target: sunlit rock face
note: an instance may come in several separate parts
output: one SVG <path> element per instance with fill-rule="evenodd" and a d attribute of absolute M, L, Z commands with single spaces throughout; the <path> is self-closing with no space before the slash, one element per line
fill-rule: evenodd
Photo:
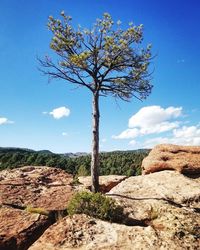
<path fill-rule="evenodd" d="M 56 168 L 28 166 L 11 170 L 4 170 L 0 172 L 0 204 L 11 205 L 18 206 L 23 208 L 28 206 L 45 209 L 49 211 L 54 210 L 62 210 L 66 209 L 66 205 L 72 194 L 72 188 L 71 184 L 73 180 L 72 175 L 68 174 L 64 171 Z"/>
<path fill-rule="evenodd" d="M 200 177 L 192 175 L 192 178 L 175 171 L 166 170 L 141 176 L 130 177 L 122 182 L 111 190 L 107 195 L 115 199 L 124 209 L 124 211 L 130 219 L 140 220 L 151 226 L 155 231 L 158 237 L 155 243 L 155 249 L 198 249 L 200 242 L 200 236 L 199 232 L 200 226 Z M 162 238 L 162 242 L 158 241 Z"/>
<path fill-rule="evenodd" d="M 56 168 L 44 167 L 29 166 L 8 170 L 0 171 L 0 250 L 24 250 L 28 248 L 51 224 L 55 222 L 55 216 L 62 212 L 61 211 L 66 210 L 67 204 L 73 193 L 72 183 L 73 179 L 71 175 L 68 174 L 64 171 Z"/>
<path fill-rule="evenodd" d="M 86 250 L 101 249 L 105 250 L 116 249 L 128 250 L 137 249 L 154 249 L 155 242 L 158 240 L 155 231 L 150 227 L 141 227 L 137 226 L 133 227 L 112 223 L 95 219 L 85 215 L 76 215 L 64 218 L 60 221 L 50 227 L 28 250 L 54 250 L 73 249 Z"/>
<path fill-rule="evenodd" d="M 166 170 L 174 170 L 184 174 L 200 174 L 200 146 L 181 146 L 169 144 L 161 144 L 154 147 L 149 154 L 143 161 L 142 164 L 143 174 L 147 174 L 159 171 Z"/>
<path fill-rule="evenodd" d="M 47 216 L 42 215 L 34 213 L 30 213 L 26 211 L 12 208 L 5 207 L 1 207 L 0 210 L 0 250 L 24 250 L 28 248 L 45 230 L 47 228 L 50 226 L 51 222 Z"/>

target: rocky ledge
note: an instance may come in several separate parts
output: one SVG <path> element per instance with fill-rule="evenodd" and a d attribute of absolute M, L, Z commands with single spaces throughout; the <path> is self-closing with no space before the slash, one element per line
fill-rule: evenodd
<path fill-rule="evenodd" d="M 123 181 L 112 189 L 107 195 L 115 199 L 117 203 L 124 207 L 124 211 L 127 215 L 127 221 L 126 225 L 111 223 L 99 220 L 83 215 L 67 216 L 50 227 L 45 232 L 28 250 L 52 250 L 75 249 L 93 249 L 102 250 L 118 249 L 122 250 L 143 249 L 153 249 L 157 250 L 164 249 L 180 249 L 199 249 L 200 243 L 200 178 L 193 179 L 186 177 L 179 173 L 172 171 L 164 171 L 144 176 L 130 177 Z"/>
<path fill-rule="evenodd" d="M 131 227 L 127 226 L 103 221 L 95 219 L 85 215 L 76 215 L 64 218 L 52 226 L 44 233 L 40 239 L 33 244 L 28 250 L 62 250 L 66 249 L 90 250 L 97 249 L 108 250 L 121 249 L 125 250 L 142 249 L 155 249 L 154 246 L 157 239 L 156 233 L 152 227 L 137 227 L 139 226 Z"/>
<path fill-rule="evenodd" d="M 109 191 L 106 195 L 116 200 L 123 208 L 126 215 L 126 225 L 103 221 L 83 215 L 68 216 L 61 218 L 52 217 L 52 212 L 65 210 L 70 197 L 77 190 L 90 189 L 91 181 L 89 177 L 80 177 L 78 186 L 74 187 L 72 176 L 59 169 L 44 167 L 27 167 L 11 170 L 0 171 L 0 250 L 52 250 L 75 249 L 93 249 L 100 250 L 120 249 L 124 250 L 141 249 L 171 249 L 181 250 L 185 249 L 198 250 L 200 245 L 200 198 L 199 155 L 200 147 L 187 147 L 187 151 L 179 146 L 162 145 L 155 148 L 143 162 L 143 174 L 150 173 L 145 175 L 126 178 L 117 176 L 101 177 L 100 182 L 103 191 Z"/>
<path fill-rule="evenodd" d="M 164 170 L 174 170 L 184 174 L 192 175 L 194 174 L 195 175 L 199 174 L 200 176 L 200 147 L 198 146 L 181 146 L 169 144 L 160 144 L 155 147 L 143 161 L 142 164 L 143 174 L 146 174 Z"/>
<path fill-rule="evenodd" d="M 0 171 L 0 250 L 25 250 L 36 240 L 43 234 L 44 230 L 60 218 L 62 218 L 66 211 L 67 204 L 73 193 L 78 190 L 89 189 L 91 184 L 88 185 L 90 177 L 84 177 L 80 178 L 81 182 L 78 186 L 73 184 L 73 176 L 57 168 L 30 166 L 18 168 L 11 170 L 6 170 Z M 102 190 L 108 191 L 126 177 L 116 176 L 100 176 Z"/>
<path fill-rule="evenodd" d="M 73 192 L 72 189 L 72 185 L 73 179 L 72 175 L 68 174 L 64 171 L 56 168 L 28 166 L 11 170 L 4 170 L 0 172 L 0 204 L 22 208 L 31 207 L 42 208 L 49 211 L 62 210 L 66 208 L 67 203 Z"/>
<path fill-rule="evenodd" d="M 37 240 L 40 235 L 53 223 L 49 220 L 47 216 L 20 210 L 6 207 L 1 207 L 0 210 L 0 250 L 25 250 L 36 240 Z"/>
<path fill-rule="evenodd" d="M 165 171 L 150 174 L 143 176 L 131 177 L 122 182 L 111 190 L 108 195 L 117 200 L 120 205 L 124 207 L 124 211 L 126 212 L 129 219 L 139 220 L 144 222 L 153 228 L 157 235 L 157 239 L 153 249 L 199 249 L 200 243 L 200 178 L 190 178 L 174 171 L 165 170 Z M 141 248 L 137 249 L 145 249 L 141 241 Z M 160 238 L 162 241 L 158 242 Z"/>
<path fill-rule="evenodd" d="M 29 166 L 10 170 L 4 170 L 0 172 L 0 250 L 25 250 L 43 233 L 45 229 L 55 222 L 56 217 L 65 210 L 68 202 L 73 193 L 71 184 L 73 180 L 72 176 L 59 169 L 46 167 L 36 167 Z"/>

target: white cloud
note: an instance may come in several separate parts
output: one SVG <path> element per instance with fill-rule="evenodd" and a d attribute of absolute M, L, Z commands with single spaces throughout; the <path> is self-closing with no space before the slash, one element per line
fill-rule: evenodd
<path fill-rule="evenodd" d="M 151 148 L 158 144 L 168 143 L 180 145 L 196 146 L 200 145 L 200 128 L 197 126 L 184 126 L 177 129 L 174 129 L 172 135 L 169 137 L 158 137 L 146 140 L 143 145 L 144 148 Z"/>
<path fill-rule="evenodd" d="M 179 122 L 177 121 L 172 121 L 175 119 L 181 116 L 182 114 L 182 107 L 169 107 L 165 109 L 159 106 L 149 106 L 141 108 L 135 115 L 133 115 L 129 120 L 129 128 L 125 130 L 118 135 L 115 135 L 111 137 L 114 139 L 129 139 L 151 134 L 156 134 L 165 132 L 170 131 L 174 129 L 179 127 Z"/>
<path fill-rule="evenodd" d="M 139 130 L 136 128 L 132 128 L 134 129 L 127 129 L 120 134 L 116 136 L 114 135 L 111 137 L 114 139 L 127 139 L 136 138 L 139 134 Z"/>
<path fill-rule="evenodd" d="M 134 140 L 132 140 L 128 143 L 132 146 L 136 146 L 137 144 L 138 143 Z"/>
<path fill-rule="evenodd" d="M 179 127 L 179 122 L 177 121 L 173 122 L 164 122 L 156 124 L 153 126 L 145 126 L 140 129 L 140 134 L 143 135 L 158 133 L 166 132 L 178 127 Z"/>
<path fill-rule="evenodd" d="M 64 136 L 68 136 L 68 133 L 64 132 L 62 132 L 63 137 Z"/>
<path fill-rule="evenodd" d="M 136 127 L 145 128 L 149 127 L 153 127 L 153 126 L 178 117 L 182 114 L 182 107 L 176 107 L 178 108 L 173 107 L 169 107 L 165 109 L 159 106 L 148 106 L 142 108 L 134 115 L 129 119 L 129 127 L 131 128 Z"/>
<path fill-rule="evenodd" d="M 142 108 L 135 114 L 129 119 L 129 128 L 123 131 L 118 135 L 111 136 L 114 139 L 132 139 L 129 143 L 132 147 L 136 148 L 151 148 L 158 144 L 168 143 L 172 144 L 183 145 L 200 145 L 200 123 L 196 125 L 191 126 L 187 126 L 187 121 L 182 120 L 186 117 L 182 113 L 182 107 L 173 107 L 163 108 L 160 106 L 148 106 Z M 157 135 L 156 137 L 152 137 L 152 135 Z M 139 136 L 140 140 L 136 140 Z"/>
<path fill-rule="evenodd" d="M 160 144 L 174 144 L 178 145 L 195 146 L 199 146 L 200 144 L 200 137 L 192 138 L 184 138 L 162 137 L 155 137 L 157 138 L 150 139 L 145 141 L 142 146 L 144 148 L 153 148 L 155 145 Z"/>
<path fill-rule="evenodd" d="M 15 122 L 8 120 L 8 118 L 2 117 L 1 117 L 0 118 L 0 125 L 7 124 L 12 124 Z"/>
<path fill-rule="evenodd" d="M 145 141 L 142 145 L 141 147 L 146 148 L 153 148 L 155 145 L 160 144 L 166 144 L 170 143 L 172 144 L 174 143 L 172 139 L 173 138 L 163 137 L 156 137 L 151 139 L 145 140 Z"/>
<path fill-rule="evenodd" d="M 51 112 L 48 113 L 51 115 L 56 119 L 60 119 L 60 118 L 69 116 L 70 114 L 70 109 L 69 109 L 66 107 L 61 107 L 53 109 Z M 47 112 L 42 112 L 45 113 Z"/>
<path fill-rule="evenodd" d="M 180 143 L 187 145 L 200 145 L 200 129 L 199 125 L 195 126 L 184 126 L 178 129 L 174 129 L 173 132 L 174 139 L 177 144 L 181 144 Z"/>
<path fill-rule="evenodd" d="M 176 138 L 189 138 L 194 137 L 192 138 L 199 137 L 200 137 L 200 128 L 197 126 L 184 126 L 182 127 L 174 130 L 173 133 Z"/>
<path fill-rule="evenodd" d="M 104 137 L 101 141 L 103 142 L 101 143 L 104 143 L 108 140 L 105 138 Z"/>

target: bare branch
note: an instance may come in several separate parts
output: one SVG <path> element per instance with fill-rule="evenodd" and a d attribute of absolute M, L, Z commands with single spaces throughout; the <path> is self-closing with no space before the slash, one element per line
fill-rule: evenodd
<path fill-rule="evenodd" d="M 72 67 L 71 70 L 72 70 L 74 75 L 79 79 L 79 81 L 74 78 L 70 77 L 67 73 L 63 71 L 51 61 L 46 59 L 47 60 L 43 60 L 38 58 L 39 59 L 37 59 L 42 67 L 39 69 L 42 73 L 51 77 L 52 78 L 56 78 L 65 80 L 70 82 L 76 84 L 86 87 L 91 91 L 93 92 L 93 89 L 88 84 L 84 82 L 83 77 L 80 77 L 79 72 L 75 71 Z M 55 70 L 55 72 L 53 71 L 46 70 L 42 69 L 42 68 L 50 68 Z"/>

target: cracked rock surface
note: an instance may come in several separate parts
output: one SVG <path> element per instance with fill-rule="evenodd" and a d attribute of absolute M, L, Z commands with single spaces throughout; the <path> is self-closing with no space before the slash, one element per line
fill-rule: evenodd
<path fill-rule="evenodd" d="M 122 182 L 111 190 L 107 195 L 113 198 L 123 207 L 129 218 L 146 221 L 147 224 L 154 228 L 158 239 L 162 239 L 161 244 L 156 242 L 156 247 L 159 249 L 199 249 L 200 243 L 200 178 L 190 178 L 174 171 L 163 171 L 143 176 L 131 177 Z"/>
<path fill-rule="evenodd" d="M 95 219 L 85 215 L 76 215 L 64 218 L 60 221 L 50 227 L 28 250 L 52 250 L 77 249 L 82 250 L 86 249 L 88 250 L 99 249 L 109 250 L 120 249 L 124 250 L 141 249 L 154 249 L 154 245 L 157 239 L 155 231 L 150 227 L 130 227 L 123 225 L 112 223 L 107 222 Z M 142 245 L 145 248 L 141 248 Z"/>
<path fill-rule="evenodd" d="M 38 214 L 30 213 L 22 210 L 5 207 L 1 207 L 0 210 L 0 250 L 24 250 L 28 248 L 51 224 L 49 220 L 46 216 Z"/>
<path fill-rule="evenodd" d="M 64 171 L 56 168 L 44 167 L 27 166 L 11 170 L 6 170 L 0 171 L 0 204 L 11 205 L 17 206 L 22 208 L 27 206 L 41 208 L 45 209 L 49 211 L 62 210 L 66 209 L 67 203 L 71 197 L 73 192 L 71 184 L 73 180 L 72 175 L 68 174 Z"/>

